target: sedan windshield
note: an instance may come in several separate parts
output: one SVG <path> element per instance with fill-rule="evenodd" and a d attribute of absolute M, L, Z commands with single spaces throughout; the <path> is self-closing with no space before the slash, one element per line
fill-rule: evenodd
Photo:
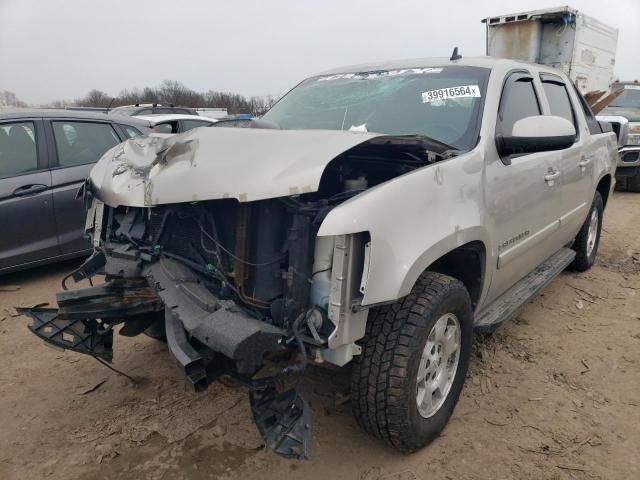
<path fill-rule="evenodd" d="M 273 123 L 285 129 L 323 129 L 381 133 L 389 135 L 424 135 L 461 150 L 472 149 L 477 140 L 482 106 L 490 70 L 485 68 L 457 66 L 413 68 L 318 76 L 305 80 L 286 95 L 269 111 L 263 116 L 263 120 Z"/>

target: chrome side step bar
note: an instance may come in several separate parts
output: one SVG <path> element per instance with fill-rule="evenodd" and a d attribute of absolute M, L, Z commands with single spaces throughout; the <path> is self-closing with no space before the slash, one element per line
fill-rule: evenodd
<path fill-rule="evenodd" d="M 514 315 L 518 309 L 533 298 L 571 263 L 575 257 L 575 252 L 568 248 L 563 248 L 518 282 L 477 315 L 475 321 L 475 330 L 483 332 L 491 332 Z"/>

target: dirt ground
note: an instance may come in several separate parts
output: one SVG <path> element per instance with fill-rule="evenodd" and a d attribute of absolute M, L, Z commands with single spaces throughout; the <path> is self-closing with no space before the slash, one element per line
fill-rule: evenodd
<path fill-rule="evenodd" d="M 245 390 L 215 385 L 202 395 L 191 392 L 165 345 L 145 337 L 115 337 L 115 366 L 140 379 L 137 386 L 83 355 L 49 349 L 27 330 L 27 318 L 16 316 L 13 307 L 54 301 L 62 276 L 76 264 L 69 262 L 0 278 L 0 479 L 116 479 L 184 479 L 241 478 L 391 480 L 436 479 L 639 479 L 640 471 L 640 194 L 616 193 L 607 209 L 597 265 L 585 274 L 563 273 L 516 317 L 490 337 L 477 339 L 469 376 L 460 401 L 444 434 L 423 451 L 407 456 L 398 453 L 358 429 L 343 394 L 347 392 L 348 374 L 314 369 L 305 378 L 304 394 L 313 407 L 314 450 L 311 461 L 287 461 L 265 450 L 251 418 Z"/>

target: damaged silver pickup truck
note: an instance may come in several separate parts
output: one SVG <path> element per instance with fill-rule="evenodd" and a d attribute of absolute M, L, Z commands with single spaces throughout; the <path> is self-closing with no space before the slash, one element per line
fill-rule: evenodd
<path fill-rule="evenodd" d="M 108 151 L 93 169 L 84 189 L 88 231 L 91 235 L 95 253 L 68 278 L 80 279 L 105 274 L 105 284 L 58 293 L 58 308 L 22 309 L 33 318 L 31 330 L 49 343 L 111 361 L 115 325 L 123 336 L 146 334 L 165 339 L 189 382 L 199 391 L 223 376 L 247 386 L 256 423 L 268 446 L 286 457 L 307 457 L 311 443 L 309 406 L 295 389 L 308 364 L 352 365 L 351 404 L 361 427 L 402 451 L 419 450 L 440 434 L 452 413 L 466 377 L 474 329 L 492 330 L 568 266 L 581 272 L 595 263 L 604 209 L 615 182 L 616 140 L 613 132 L 589 129 L 594 120 L 588 106 L 564 74 L 543 66 L 487 58 L 414 60 L 343 68 L 306 79 L 280 100 L 262 119 L 245 121 L 242 128 L 220 127 L 200 128 L 175 136 L 154 135 L 132 139 Z M 265 365 L 278 366 L 276 374 L 266 374 Z"/>

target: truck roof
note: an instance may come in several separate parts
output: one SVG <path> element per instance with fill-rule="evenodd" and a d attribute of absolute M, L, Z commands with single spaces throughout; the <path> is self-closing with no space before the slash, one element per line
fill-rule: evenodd
<path fill-rule="evenodd" d="M 447 57 L 437 57 L 395 60 L 345 66 L 336 68 L 318 73 L 317 75 L 328 75 L 346 73 L 369 72 L 383 70 L 429 67 L 462 66 L 490 68 L 500 67 L 506 69 L 521 67 L 538 71 L 546 71 L 559 74 L 561 71 L 545 65 L 516 60 L 483 56 L 478 57 L 463 57 L 458 60 L 452 61 Z"/>
<path fill-rule="evenodd" d="M 507 23 L 532 20 L 533 19 L 551 20 L 561 18 L 566 15 L 577 15 L 579 11 L 568 6 L 563 6 L 561 7 L 557 7 L 525 11 L 516 13 L 488 17 L 481 20 L 482 23 L 486 23 L 490 25 L 503 23 Z"/>

